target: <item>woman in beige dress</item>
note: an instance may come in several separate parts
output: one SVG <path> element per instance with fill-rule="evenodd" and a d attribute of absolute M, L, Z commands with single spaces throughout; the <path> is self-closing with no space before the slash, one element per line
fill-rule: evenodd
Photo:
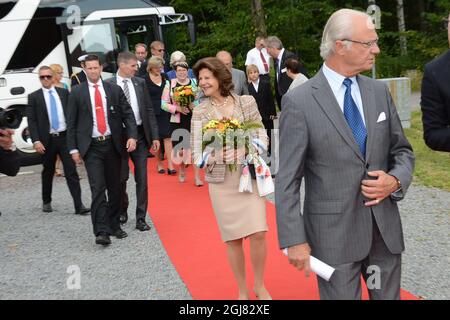
<path fill-rule="evenodd" d="M 222 239 L 227 244 L 227 255 L 239 289 L 238 299 L 249 299 L 249 294 L 246 283 L 245 264 L 245 258 L 243 248 L 243 240 L 248 237 L 250 241 L 250 257 L 254 273 L 254 292 L 259 299 L 272 299 L 264 285 L 264 273 L 266 257 L 266 245 L 265 234 L 268 229 L 266 218 L 266 207 L 265 198 L 259 197 L 255 180 L 252 180 L 254 193 L 239 193 L 239 186 L 240 178 L 242 171 L 242 160 L 245 155 L 245 149 L 225 148 L 215 151 L 208 159 L 205 178 L 209 185 L 209 194 L 220 231 Z M 195 159 L 199 159 L 202 155 L 202 129 L 211 119 L 234 118 L 240 121 L 259 122 L 262 129 L 254 129 L 251 136 L 256 136 L 267 143 L 268 139 L 261 121 L 256 102 L 252 96 L 238 96 L 232 93 L 233 87 L 231 74 L 223 63 L 216 58 L 205 58 L 197 62 L 193 69 L 205 96 L 202 103 L 193 110 L 191 126 L 191 144 Z M 228 163 L 238 163 L 236 171 L 229 171 Z"/>

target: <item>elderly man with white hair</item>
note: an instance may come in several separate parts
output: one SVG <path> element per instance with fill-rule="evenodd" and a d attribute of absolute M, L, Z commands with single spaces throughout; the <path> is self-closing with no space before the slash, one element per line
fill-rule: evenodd
<path fill-rule="evenodd" d="M 287 248 L 289 263 L 308 275 L 311 269 L 309 256 L 313 256 L 336 268 L 329 281 L 317 277 L 321 299 L 361 299 L 361 275 L 365 280 L 371 299 L 400 299 L 401 260 L 404 244 L 401 221 L 397 202 L 403 198 L 411 182 L 414 165 L 414 156 L 411 146 L 404 135 L 399 117 L 387 86 L 383 83 L 359 74 L 372 68 L 376 56 L 379 52 L 378 37 L 371 19 L 367 14 L 355 10 L 343 9 L 332 14 L 324 29 L 320 50 L 324 63 L 321 69 L 313 78 L 283 96 L 283 111 L 280 118 L 279 169 L 277 176 L 275 194 L 279 243 L 280 248 Z M 302 213 L 300 203 L 300 188 L 303 177 L 305 181 L 305 195 Z"/>

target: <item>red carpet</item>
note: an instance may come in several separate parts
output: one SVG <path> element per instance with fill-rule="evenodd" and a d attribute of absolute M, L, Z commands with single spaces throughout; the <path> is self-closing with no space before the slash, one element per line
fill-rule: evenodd
<path fill-rule="evenodd" d="M 222 242 L 209 198 L 207 183 L 202 187 L 195 187 L 192 166 L 188 168 L 186 182 L 182 184 L 178 182 L 178 177 L 158 174 L 156 170 L 156 162 L 153 157 L 148 165 L 149 177 L 149 213 L 164 246 L 177 271 L 186 285 L 193 298 L 198 300 L 237 299 L 237 290 L 231 269 L 226 258 L 226 245 Z M 286 258 L 278 248 L 274 205 L 268 202 L 267 209 L 267 217 L 269 228 L 267 235 L 268 249 L 266 272 L 266 286 L 273 298 L 279 300 L 306 299 L 310 300 L 319 298 L 315 274 L 306 279 L 303 272 L 299 272 L 288 263 Z M 251 265 L 248 254 L 249 250 L 248 239 L 245 243 L 248 283 L 248 289 L 252 289 L 252 276 Z M 406 291 L 402 291 L 402 299 L 418 299 Z M 367 294 L 363 293 L 363 298 L 367 299 Z M 251 299 L 256 299 L 252 293 Z"/>

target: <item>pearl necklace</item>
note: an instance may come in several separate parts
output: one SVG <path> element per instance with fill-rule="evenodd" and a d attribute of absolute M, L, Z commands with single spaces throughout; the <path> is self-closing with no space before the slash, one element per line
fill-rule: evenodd
<path fill-rule="evenodd" d="M 228 103 L 229 96 L 227 96 L 221 104 L 218 104 L 213 101 L 214 100 L 210 98 L 211 104 L 216 107 L 220 108 L 224 106 Z"/>

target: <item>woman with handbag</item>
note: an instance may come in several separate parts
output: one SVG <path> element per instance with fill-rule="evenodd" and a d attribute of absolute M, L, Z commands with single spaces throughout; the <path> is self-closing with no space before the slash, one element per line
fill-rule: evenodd
<path fill-rule="evenodd" d="M 205 178 L 209 185 L 209 194 L 220 231 L 222 239 L 226 244 L 228 259 L 237 282 L 239 292 L 238 299 L 249 299 L 249 294 L 246 283 L 245 264 L 243 241 L 246 237 L 250 239 L 250 257 L 254 273 L 254 285 L 253 290 L 259 299 L 272 299 L 264 285 L 264 273 L 266 257 L 266 245 L 265 234 L 268 229 L 266 218 L 266 207 L 265 198 L 261 197 L 256 193 L 245 193 L 239 192 L 239 188 L 245 154 L 245 148 L 235 148 L 226 146 L 212 152 L 207 161 Z M 254 129 L 251 134 L 267 144 L 267 135 L 263 127 L 256 103 L 252 96 L 238 96 L 233 93 L 232 75 L 223 63 L 216 58 L 209 57 L 198 61 L 193 69 L 205 96 L 204 100 L 193 112 L 191 127 L 191 145 L 194 155 L 194 160 L 203 159 L 202 143 L 203 139 L 202 129 L 212 120 L 219 120 L 223 118 L 236 119 L 242 123 L 248 121 L 256 122 L 260 124 L 261 129 Z M 232 171 L 228 168 L 230 163 L 236 164 L 236 170 Z M 255 180 L 251 180 L 252 184 L 256 187 Z"/>

